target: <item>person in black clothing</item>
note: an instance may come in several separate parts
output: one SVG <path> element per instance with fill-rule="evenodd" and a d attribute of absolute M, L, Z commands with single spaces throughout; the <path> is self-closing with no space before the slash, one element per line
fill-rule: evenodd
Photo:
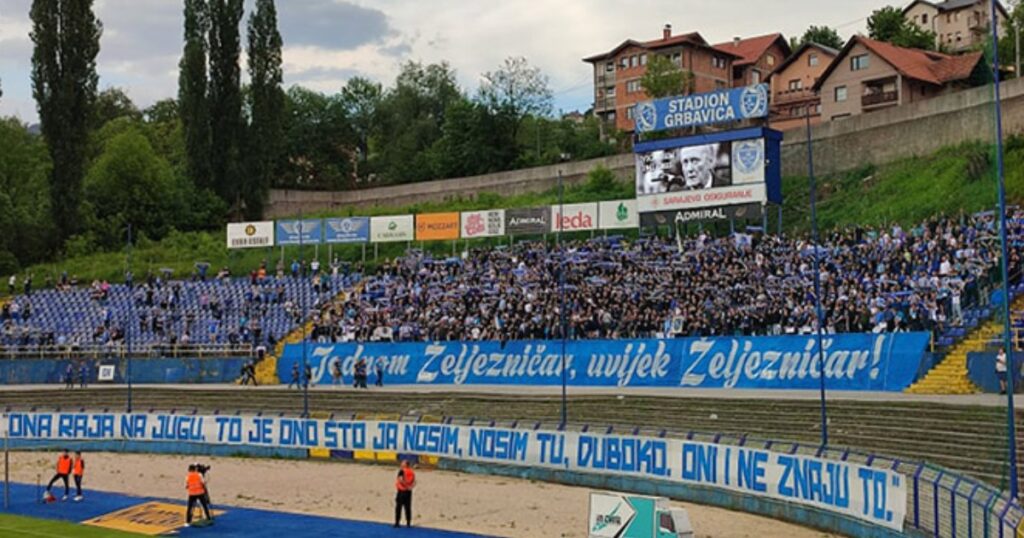
<path fill-rule="evenodd" d="M 375 372 L 376 376 L 376 381 L 375 385 L 378 387 L 383 387 L 383 375 L 384 375 L 382 367 L 379 361 L 374 367 Z"/>
<path fill-rule="evenodd" d="M 354 366 L 354 388 L 367 388 L 367 365 L 364 359 L 360 358 Z"/>
<path fill-rule="evenodd" d="M 304 374 L 303 378 L 304 388 L 308 388 L 310 385 L 312 377 L 312 372 L 310 364 L 307 361 L 304 366 Z"/>
<path fill-rule="evenodd" d="M 296 389 L 300 389 L 300 374 L 298 362 L 292 365 L 291 380 L 287 388 L 290 388 L 294 385 Z"/>

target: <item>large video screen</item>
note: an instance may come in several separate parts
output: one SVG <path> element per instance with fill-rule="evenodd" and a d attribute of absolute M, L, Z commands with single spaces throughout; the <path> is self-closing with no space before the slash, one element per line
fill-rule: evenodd
<path fill-rule="evenodd" d="M 636 169 L 637 195 L 642 196 L 687 191 L 697 191 L 764 182 L 763 139 L 754 140 L 727 141 L 705 144 L 666 148 L 636 154 Z"/>

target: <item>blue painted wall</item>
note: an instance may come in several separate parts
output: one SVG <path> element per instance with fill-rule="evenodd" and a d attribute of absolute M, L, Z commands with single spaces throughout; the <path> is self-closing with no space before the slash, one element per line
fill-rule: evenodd
<path fill-rule="evenodd" d="M 999 393 L 999 384 L 995 372 L 995 361 L 997 352 L 970 352 L 967 359 L 968 378 L 986 393 Z M 1016 352 L 1013 359 L 1017 366 L 1015 370 L 1018 374 L 1015 381 L 1019 393 L 1022 383 L 1021 370 L 1024 365 L 1024 353 Z"/>
<path fill-rule="evenodd" d="M 240 377 L 240 368 L 249 359 L 242 357 L 225 358 L 154 358 L 132 359 L 132 379 L 134 383 L 154 384 L 169 383 L 221 383 L 232 382 Z M 54 359 L 0 359 L 0 384 L 8 385 L 17 384 L 51 384 L 63 383 L 65 372 L 68 365 L 72 363 L 76 377 L 82 364 L 87 366 L 89 383 L 95 383 L 99 366 L 109 364 L 115 365 L 115 384 L 124 382 L 127 366 L 127 359 L 74 360 Z"/>

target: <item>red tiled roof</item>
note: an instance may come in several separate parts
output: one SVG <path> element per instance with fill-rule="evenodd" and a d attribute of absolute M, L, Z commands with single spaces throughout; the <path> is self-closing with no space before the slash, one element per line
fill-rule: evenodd
<path fill-rule="evenodd" d="M 968 78 L 982 56 L 982 52 L 975 52 L 958 56 L 954 56 L 931 51 L 898 47 L 888 43 L 858 36 L 858 40 L 867 48 L 890 64 L 904 76 L 937 85 Z"/>
<path fill-rule="evenodd" d="M 696 47 L 703 48 L 714 48 L 697 32 L 689 32 L 691 33 L 682 34 L 659 39 L 641 42 L 632 39 L 628 39 L 617 46 L 608 52 L 591 56 L 583 59 L 584 62 L 592 62 L 606 59 L 614 56 L 623 49 L 629 46 L 635 46 L 646 49 L 651 50 L 683 44 L 689 44 Z M 719 49 L 714 49 L 735 57 L 740 57 L 735 52 Z"/>
<path fill-rule="evenodd" d="M 726 42 L 713 45 L 714 49 L 734 54 L 740 57 L 740 60 L 734 62 L 734 66 L 740 66 L 757 62 L 770 46 L 778 40 L 783 38 L 779 32 L 771 34 L 733 41 Z"/>

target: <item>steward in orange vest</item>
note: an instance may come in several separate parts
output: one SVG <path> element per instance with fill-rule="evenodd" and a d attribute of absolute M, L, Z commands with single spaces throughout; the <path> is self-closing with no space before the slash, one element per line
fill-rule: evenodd
<path fill-rule="evenodd" d="M 192 521 L 193 510 L 197 502 L 201 505 L 206 519 L 212 521 L 209 508 L 209 504 L 207 499 L 205 482 L 196 465 L 188 465 L 188 474 L 186 480 L 186 487 L 188 494 L 188 501 L 186 515 L 186 527 L 190 526 Z"/>
<path fill-rule="evenodd" d="M 65 491 L 62 500 L 67 500 L 68 495 L 70 490 L 69 485 L 69 476 L 72 470 L 72 460 L 68 453 L 68 449 L 63 449 L 62 453 L 59 457 L 56 464 L 56 473 L 51 479 L 46 489 L 46 496 L 48 499 L 51 495 L 51 488 L 58 479 L 63 481 Z"/>
<path fill-rule="evenodd" d="M 396 497 L 395 520 L 394 527 L 399 527 L 402 511 L 404 507 L 407 526 L 411 527 L 412 509 L 412 491 L 416 484 L 415 473 L 409 464 L 408 460 L 402 460 L 395 484 L 397 492 Z"/>
<path fill-rule="evenodd" d="M 74 460 L 73 461 L 73 475 L 76 488 L 76 493 L 75 502 L 79 502 L 83 499 L 81 483 L 84 475 L 85 463 L 82 457 L 81 451 L 76 451 Z"/>

